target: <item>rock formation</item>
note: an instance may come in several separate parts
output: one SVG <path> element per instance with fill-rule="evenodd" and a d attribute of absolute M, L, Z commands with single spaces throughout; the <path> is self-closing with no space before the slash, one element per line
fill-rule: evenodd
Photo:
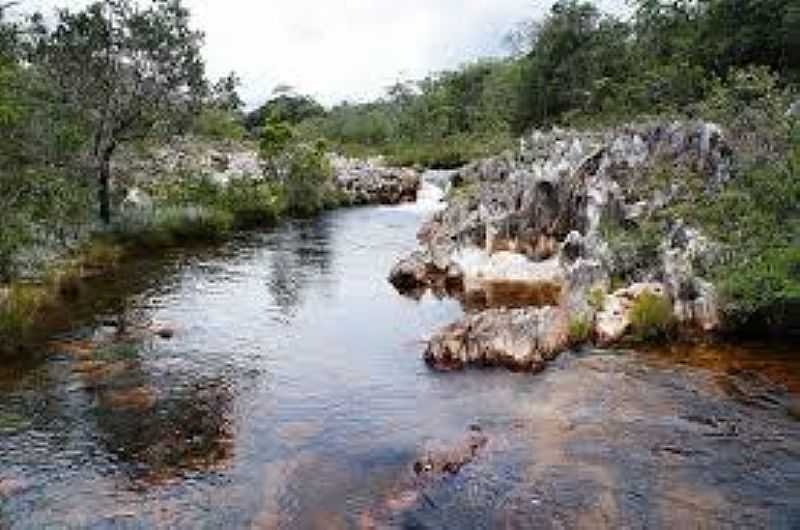
<path fill-rule="evenodd" d="M 159 179 L 204 178 L 220 186 L 225 186 L 232 181 L 245 178 L 258 179 L 266 178 L 265 168 L 254 145 L 243 142 L 214 142 L 191 137 L 183 137 L 143 153 L 132 149 L 122 150 L 115 161 L 115 174 L 121 175 L 121 185 L 129 190 L 127 200 L 131 209 L 141 209 L 141 190 L 137 187 Z M 351 159 L 332 154 L 328 156 L 333 172 L 332 182 L 334 186 L 341 191 L 351 204 L 395 204 L 416 200 L 420 179 L 419 173 L 412 169 L 387 166 L 381 158 L 365 160 Z"/>
<path fill-rule="evenodd" d="M 342 190 L 352 204 L 381 204 L 392 205 L 416 200 L 420 182 L 420 176 L 418 172 L 412 169 L 386 166 L 381 158 L 365 160 L 349 159 L 337 156 L 330 156 L 330 160 L 334 173 L 336 186 Z"/>
<path fill-rule="evenodd" d="M 691 174 L 697 193 L 714 194 L 731 178 L 731 154 L 720 128 L 708 122 L 642 124 L 600 132 L 557 130 L 535 133 L 521 140 L 518 150 L 467 165 L 455 174 L 448 207 L 429 220 L 418 233 L 421 248 L 392 269 L 389 280 L 400 290 L 447 286 L 469 295 L 503 283 L 558 286 L 559 296 L 554 300 L 539 300 L 523 308 L 499 302 L 484 313 L 469 316 L 434 337 L 425 356 L 432 365 L 500 364 L 533 369 L 570 345 L 569 328 L 579 322 L 589 322 L 605 344 L 623 338 L 629 326 L 628 313 L 642 290 L 654 291 L 672 302 L 677 321 L 709 333 L 720 326 L 714 286 L 702 273 L 719 251 L 700 231 L 685 224 L 666 209 L 685 191 L 681 179 Z M 622 234 L 634 233 L 653 219 L 668 218 L 663 232 L 656 235 L 651 256 L 637 261 L 610 244 L 607 226 L 616 226 Z M 608 295 L 612 278 L 634 285 Z M 606 298 L 607 307 L 599 307 L 597 297 Z M 502 307 L 518 307 L 513 311 L 504 311 Z"/>

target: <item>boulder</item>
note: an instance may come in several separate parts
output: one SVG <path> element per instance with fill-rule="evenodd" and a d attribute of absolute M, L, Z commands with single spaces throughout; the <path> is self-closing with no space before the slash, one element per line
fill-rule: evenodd
<path fill-rule="evenodd" d="M 557 307 L 548 306 L 537 308 L 507 309 L 492 309 L 466 317 L 440 331 L 430 339 L 425 354 L 425 360 L 433 368 L 445 370 L 462 369 L 469 365 L 480 366 L 503 366 L 511 369 L 537 371 L 543 369 L 545 365 L 568 347 L 568 330 L 566 313 Z"/>
<path fill-rule="evenodd" d="M 389 281 L 401 292 L 413 290 L 428 285 L 431 280 L 428 271 L 428 259 L 424 252 L 417 251 L 402 260 L 394 266 L 389 275 Z"/>

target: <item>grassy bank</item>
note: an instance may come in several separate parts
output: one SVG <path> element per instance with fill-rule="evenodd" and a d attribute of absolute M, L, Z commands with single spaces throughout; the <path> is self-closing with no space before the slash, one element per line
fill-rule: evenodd
<path fill-rule="evenodd" d="M 224 187 L 203 179 L 154 185 L 147 190 L 153 197 L 153 207 L 123 212 L 107 230 L 93 234 L 75 249 L 43 269 L 33 278 L 12 280 L 0 288 L 0 354 L 18 354 L 48 331 L 49 317 L 82 296 L 90 283 L 102 280 L 129 260 L 169 248 L 214 243 L 224 240 L 237 231 L 269 227 L 288 217 L 316 215 L 324 210 L 346 205 L 346 198 L 332 186 L 327 186 L 313 203 L 297 203 L 285 186 L 250 180 L 235 181 Z"/>

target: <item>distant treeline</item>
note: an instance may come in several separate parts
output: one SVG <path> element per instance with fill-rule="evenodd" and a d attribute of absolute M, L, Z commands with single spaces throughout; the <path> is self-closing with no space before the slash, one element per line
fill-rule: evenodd
<path fill-rule="evenodd" d="M 800 76 L 800 3 L 795 0 L 634 0 L 632 16 L 626 20 L 601 11 L 589 1 L 559 0 L 544 19 L 524 22 L 508 39 L 513 52 L 509 58 L 479 61 L 417 81 L 400 82 L 389 88 L 385 97 L 371 103 L 339 105 L 327 111 L 308 97 L 283 94 L 247 117 L 248 128 L 258 127 L 267 113 L 277 111 L 294 123 L 305 121 L 304 129 L 324 137 L 342 149 L 357 154 L 366 151 L 384 152 L 402 162 L 419 162 L 430 165 L 455 165 L 490 151 L 527 129 L 566 123 L 593 123 L 612 122 L 646 114 L 693 114 L 693 108 L 719 79 L 725 79 L 733 69 L 749 66 L 766 66 L 785 83 L 796 82 Z"/>

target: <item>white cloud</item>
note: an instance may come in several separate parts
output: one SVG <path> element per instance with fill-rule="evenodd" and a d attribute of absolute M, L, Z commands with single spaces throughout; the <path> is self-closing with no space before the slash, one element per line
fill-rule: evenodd
<path fill-rule="evenodd" d="M 502 53 L 502 37 L 520 20 L 544 14 L 554 1 L 508 0 L 184 0 L 192 12 L 194 25 L 206 33 L 205 55 L 210 77 L 217 77 L 235 70 L 243 80 L 242 94 L 248 105 L 253 106 L 265 100 L 276 85 L 286 83 L 329 104 L 344 100 L 363 100 L 380 96 L 385 88 L 398 79 L 420 78 L 434 71 L 452 67 L 477 57 Z M 76 6 L 86 1 L 34 0 L 25 6 L 62 5 Z M 598 3 L 601 7 L 618 11 L 623 10 L 624 0 L 606 0 Z"/>

